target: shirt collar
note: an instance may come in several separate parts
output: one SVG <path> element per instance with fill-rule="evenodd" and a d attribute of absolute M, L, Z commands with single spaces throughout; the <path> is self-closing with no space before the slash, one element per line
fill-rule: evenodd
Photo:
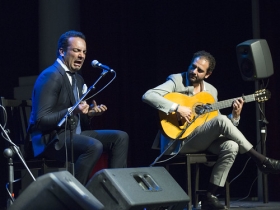
<path fill-rule="evenodd" d="M 57 61 L 62 67 L 65 71 L 70 71 L 67 66 L 63 63 L 61 59 L 57 58 Z"/>
<path fill-rule="evenodd" d="M 202 83 L 203 87 L 203 91 L 206 91 L 207 90 L 205 85 L 205 81 L 203 79 Z"/>

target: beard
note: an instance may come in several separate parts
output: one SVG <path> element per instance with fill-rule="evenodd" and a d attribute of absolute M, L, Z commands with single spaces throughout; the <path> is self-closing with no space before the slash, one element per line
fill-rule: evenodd
<path fill-rule="evenodd" d="M 203 80 L 203 79 L 198 77 L 194 74 L 190 74 L 189 72 L 188 77 L 188 78 L 190 82 L 192 85 L 196 84 L 200 84 Z"/>

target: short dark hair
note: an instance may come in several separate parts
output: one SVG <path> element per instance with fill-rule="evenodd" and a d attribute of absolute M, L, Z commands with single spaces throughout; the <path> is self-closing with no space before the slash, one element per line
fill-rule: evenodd
<path fill-rule="evenodd" d="M 58 58 L 60 54 L 58 50 L 62 48 L 65 52 L 66 51 L 68 46 L 68 42 L 69 38 L 74 37 L 79 37 L 83 39 L 84 40 L 86 40 L 85 35 L 81 32 L 76 31 L 73 30 L 69 31 L 68 31 L 61 35 L 58 41 L 57 56 Z"/>
<path fill-rule="evenodd" d="M 195 58 L 200 57 L 202 57 L 206 59 L 209 63 L 209 68 L 207 69 L 207 73 L 209 72 L 213 72 L 214 68 L 215 68 L 216 64 L 215 58 L 209 53 L 203 50 L 201 51 L 197 51 L 199 52 L 194 53 L 192 60 L 192 62 L 193 62 Z"/>

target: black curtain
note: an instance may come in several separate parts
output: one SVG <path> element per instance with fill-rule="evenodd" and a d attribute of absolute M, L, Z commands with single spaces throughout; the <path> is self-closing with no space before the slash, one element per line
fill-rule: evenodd
<path fill-rule="evenodd" d="M 214 85 L 219 91 L 219 100 L 223 100 L 254 93 L 255 89 L 254 82 L 243 82 L 238 66 L 235 50 L 236 45 L 242 42 L 253 38 L 251 0 L 207 1 L 197 0 L 187 1 L 149 0 L 123 1 L 104 0 L 106 1 L 80 1 L 81 31 L 86 35 L 88 51 L 87 57 L 82 72 L 87 84 L 92 85 L 100 75 L 101 70 L 93 69 L 89 63 L 95 59 L 115 70 L 117 74 L 116 79 L 103 91 L 93 98 L 99 103 L 107 104 L 108 108 L 107 114 L 96 118 L 92 125 L 96 129 L 118 129 L 125 130 L 130 136 L 129 167 L 147 166 L 152 163 L 159 153 L 151 148 L 152 143 L 158 129 L 159 120 L 157 111 L 142 102 L 141 98 L 145 91 L 163 82 L 169 74 L 186 71 L 193 53 L 199 50 L 206 50 L 213 54 L 217 61 L 217 66 L 208 81 Z M 13 87 L 18 86 L 18 77 L 38 74 L 38 51 L 43 49 L 38 49 L 38 5 L 37 1 L 27 2 L 18 2 L 0 1 L 0 19 L 2 47 L 0 59 L 2 76 L 0 78 L 0 94 L 8 98 L 13 98 Z M 277 83 L 280 76 L 277 70 L 280 66 L 279 55 L 279 14 L 278 9 L 280 4 L 278 0 L 260 1 L 260 22 L 261 38 L 266 39 L 270 48 L 274 65 L 274 74 L 269 80 L 268 88 L 272 93 L 272 98 L 266 102 L 266 114 L 268 122 L 267 150 L 268 156 L 280 159 L 279 149 L 280 147 L 278 130 L 279 104 L 277 98 L 279 87 Z M 256 108 L 255 103 L 247 103 L 242 112 L 242 118 L 239 128 L 252 143 L 256 145 Z M 231 186 L 231 197 L 246 197 L 252 182 L 252 178 L 258 174 L 254 162 L 249 162 L 245 171 Z M 269 175 L 269 200 L 279 200 L 278 192 L 280 180 L 278 175 Z M 234 178 L 242 169 L 247 158 L 245 155 L 239 155 L 230 173 L 230 178 Z M 112 74 L 108 74 L 97 84 L 95 92 L 101 88 L 112 78 Z M 1 173 L 1 196 L 6 194 L 4 187 L 6 177 L 5 173 Z M 1 167 L 5 172 L 6 162 L 5 157 L 1 157 Z M 173 175 L 180 178 L 184 176 L 178 169 Z M 251 196 L 257 196 L 257 189 L 255 183 Z M 223 109 L 221 113 L 228 114 L 232 109 Z M 1 138 L 1 150 L 5 148 Z M 208 181 L 209 176 L 205 174 L 205 180 Z"/>

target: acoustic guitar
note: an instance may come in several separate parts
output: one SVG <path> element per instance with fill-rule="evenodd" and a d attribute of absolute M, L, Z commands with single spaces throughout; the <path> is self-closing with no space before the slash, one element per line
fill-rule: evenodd
<path fill-rule="evenodd" d="M 214 98 L 210 93 L 206 92 L 201 92 L 193 96 L 189 96 L 179 93 L 168 93 L 163 97 L 167 99 L 182 106 L 190 107 L 193 113 L 191 118 L 191 122 L 189 123 L 179 117 L 179 115 L 175 112 L 167 114 L 159 110 L 160 121 L 162 129 L 166 135 L 172 139 L 183 139 L 187 137 L 192 133 L 194 129 L 217 116 L 220 109 L 231 107 L 233 103 L 237 98 L 235 98 L 217 102 L 215 102 Z M 254 101 L 261 102 L 267 101 L 270 98 L 271 94 L 267 89 L 263 89 L 257 91 L 253 94 L 245 96 L 241 96 L 245 103 Z"/>

